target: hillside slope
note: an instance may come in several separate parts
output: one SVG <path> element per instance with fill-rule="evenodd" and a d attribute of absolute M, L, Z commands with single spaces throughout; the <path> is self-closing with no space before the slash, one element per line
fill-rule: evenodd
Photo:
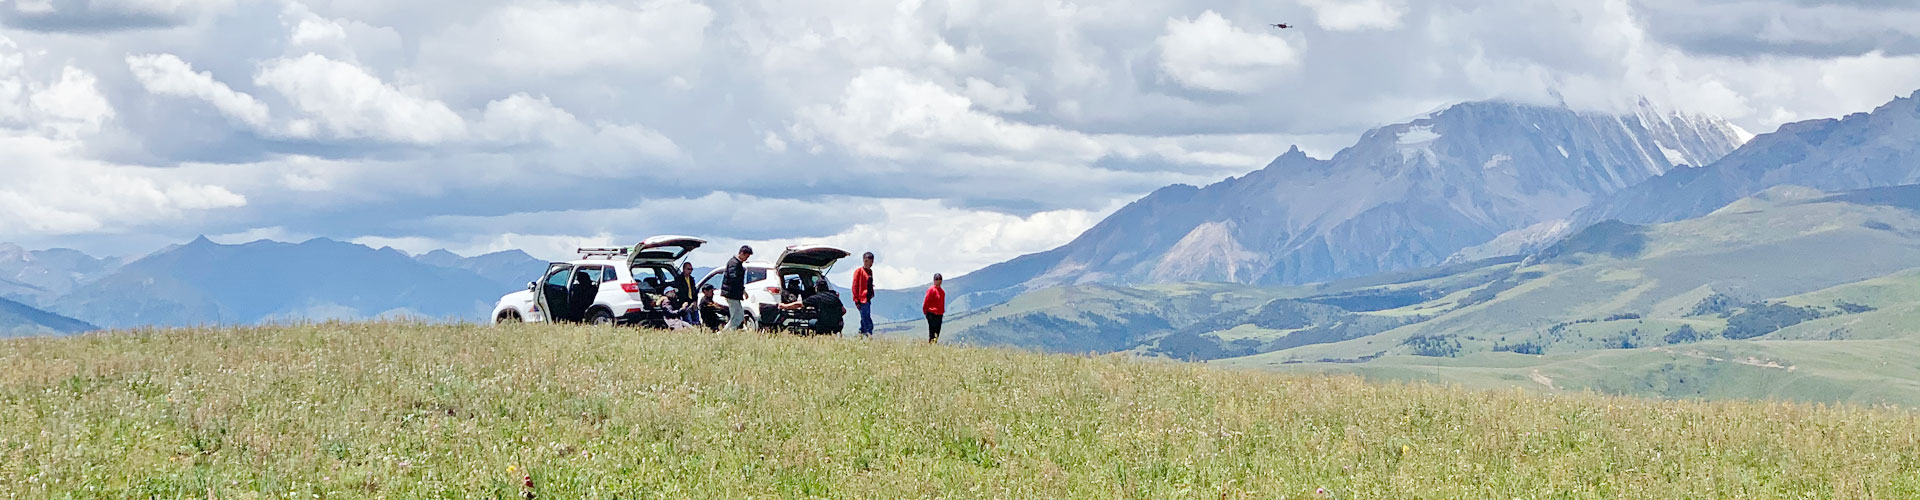
<path fill-rule="evenodd" d="M 1076 284 L 1128 285 L 1206 281 L 1267 285 L 1312 283 L 1436 265 L 1463 248 L 1484 243 L 1504 233 L 1567 217 L 1592 201 L 1685 164 L 1697 165 L 1715 161 L 1742 143 L 1744 131 L 1716 119 L 1649 112 L 1622 116 L 1580 113 L 1568 109 L 1495 102 L 1459 104 L 1415 120 L 1369 131 L 1353 146 L 1326 160 L 1312 158 L 1295 148 L 1259 171 L 1204 187 L 1171 185 L 1123 208 L 1066 245 L 947 280 L 957 311 L 987 307 L 1027 291 Z M 880 313 L 893 319 L 912 317 L 910 292 L 883 297 Z"/>
<path fill-rule="evenodd" d="M 728 335 L 687 335 L 567 326 L 491 327 L 334 324 L 294 327 L 0 341 L 0 453 L 0 488 L 32 498 L 83 491 L 100 497 L 545 498 L 977 497 L 982 498 L 1820 498 L 1911 497 L 1920 493 L 1920 416 L 1906 411 L 1767 403 L 1690 403 L 1373 384 L 1354 378 L 1220 371 L 1200 365 L 1035 354 L 907 343 Z"/>
<path fill-rule="evenodd" d="M 0 338 L 22 336 L 74 334 L 93 330 L 97 328 L 85 322 L 41 310 L 10 300 L 0 299 Z"/>
<path fill-rule="evenodd" d="M 1830 195 L 1798 187 L 1779 187 L 1735 203 L 1704 218 L 1642 227 L 1617 223 L 1595 226 L 1512 268 L 1512 276 L 1417 307 L 1446 306 L 1446 312 L 1426 321 L 1367 338 L 1270 355 L 1305 361 L 1419 352 L 1418 343 L 1436 339 L 1450 344 L 1447 354 L 1503 350 L 1540 353 L 1674 344 L 1667 337 L 1749 339 L 1763 336 L 1814 318 L 1839 318 L 1903 304 L 1887 301 L 1853 303 L 1837 300 L 1803 308 L 1784 304 L 1782 300 L 1920 268 L 1920 185 Z"/>

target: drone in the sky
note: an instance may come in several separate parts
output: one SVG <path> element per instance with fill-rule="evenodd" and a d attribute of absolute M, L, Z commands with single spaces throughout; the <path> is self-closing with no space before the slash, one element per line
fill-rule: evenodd
<path fill-rule="evenodd" d="M 1289 29 L 1294 27 L 1293 25 L 1282 23 L 1277 24 L 1270 24 L 1270 26 L 1275 28 L 1282 29 Z"/>

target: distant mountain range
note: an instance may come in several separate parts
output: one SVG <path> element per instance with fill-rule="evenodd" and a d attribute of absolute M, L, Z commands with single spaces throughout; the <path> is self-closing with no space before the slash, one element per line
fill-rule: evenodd
<path fill-rule="evenodd" d="M 1761 135 L 1719 161 L 1700 167 L 1678 168 L 1602 198 L 1565 221 L 1556 221 L 1504 235 L 1493 243 L 1461 252 L 1455 261 L 1536 251 L 1576 230 L 1609 220 L 1640 224 L 1678 221 L 1703 216 L 1735 201 L 1777 186 L 1802 186 L 1827 191 L 1844 191 L 1920 183 L 1920 91 L 1911 96 L 1897 99 L 1868 113 L 1857 113 L 1841 119 L 1821 119 L 1788 124 L 1773 133 Z"/>
<path fill-rule="evenodd" d="M 1677 221 L 1704 215 L 1739 199 L 1779 185 L 1799 185 L 1832 192 L 1920 183 L 1920 92 L 1909 97 L 1899 98 L 1868 113 L 1854 114 L 1841 119 L 1815 120 L 1785 125 L 1777 132 L 1756 138 L 1750 145 L 1707 167 L 1679 169 L 1615 194 L 1578 214 L 1581 222 L 1591 223 L 1606 220 L 1645 223 Z"/>
<path fill-rule="evenodd" d="M 472 257 L 463 257 L 446 250 L 435 250 L 415 257 L 419 262 L 440 267 L 466 270 L 500 285 L 503 290 L 509 291 L 524 288 L 527 282 L 535 280 L 546 269 L 547 261 L 537 259 L 519 250 L 509 250 Z"/>
<path fill-rule="evenodd" d="M 123 262 L 114 258 L 94 258 L 76 250 L 56 249 L 29 251 L 12 244 L 0 242 L 0 297 L 30 304 L 46 301 L 69 292 L 81 284 L 93 281 L 118 268 Z"/>
<path fill-rule="evenodd" d="M 948 280 L 949 294 L 957 311 L 992 306 L 1024 292 L 1064 285 L 1091 284 L 1130 285 L 1203 281 L 1267 285 L 1305 284 L 1431 266 L 1468 247 L 1485 243 L 1500 235 L 1567 218 L 1593 202 L 1684 165 L 1706 165 L 1734 150 L 1749 136 L 1721 119 L 1643 110 L 1634 115 L 1609 115 L 1503 102 L 1478 102 L 1456 105 L 1415 120 L 1369 131 L 1358 143 L 1327 160 L 1314 159 L 1294 149 L 1261 170 L 1205 187 L 1173 185 L 1123 208 L 1064 247 L 1016 259 Z M 890 318 L 912 318 L 913 290 L 888 293 L 879 308 Z"/>
<path fill-rule="evenodd" d="M 251 324 L 270 321 L 356 319 L 401 315 L 431 319 L 482 320 L 498 296 L 522 288 L 545 268 L 546 263 L 517 250 L 466 258 L 442 250 L 411 257 L 401 252 L 324 239 L 295 243 L 264 241 L 227 246 L 202 238 L 121 265 L 116 259 L 96 259 L 76 251 L 61 249 L 27 252 L 10 245 L 0 245 L 0 272 L 6 272 L 14 295 L 28 300 L 8 302 L 0 313 L 0 335 L 73 333 L 90 329 L 213 324 Z M 34 322 L 7 319 L 6 312 Z"/>

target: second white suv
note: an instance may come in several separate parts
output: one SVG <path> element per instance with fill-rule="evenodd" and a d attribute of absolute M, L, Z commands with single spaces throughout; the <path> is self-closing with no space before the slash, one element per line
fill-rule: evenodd
<path fill-rule="evenodd" d="M 778 323 L 778 305 L 785 301 L 795 300 L 792 294 L 811 294 L 816 282 L 827 280 L 827 275 L 838 261 L 851 255 L 848 251 L 822 245 L 798 245 L 788 247 L 772 262 L 753 261 L 745 263 L 746 298 L 743 302 L 749 328 L 774 328 Z M 700 288 L 710 285 L 720 290 L 725 271 L 724 266 L 708 273 L 700 282 Z M 798 289 L 789 290 L 789 283 Z"/>
<path fill-rule="evenodd" d="M 656 236 L 629 248 L 582 248 L 583 259 L 551 263 L 540 279 L 528 284 L 528 289 L 507 294 L 500 299 L 491 315 L 494 323 L 568 321 L 608 325 L 635 325 L 664 328 L 665 313 L 657 304 L 660 298 L 685 293 L 677 288 L 681 282 L 677 263 L 706 242 L 701 239 L 682 236 Z"/>

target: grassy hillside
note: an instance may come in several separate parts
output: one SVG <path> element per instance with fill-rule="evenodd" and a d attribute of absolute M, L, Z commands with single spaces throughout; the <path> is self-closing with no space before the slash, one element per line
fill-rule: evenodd
<path fill-rule="evenodd" d="M 1421 321 L 1443 312 L 1452 304 L 1435 305 L 1434 300 L 1511 276 L 1517 257 L 1309 286 L 1269 288 L 1213 283 L 1146 285 L 1132 288 L 1101 285 L 1060 287 L 1031 292 L 990 308 L 948 316 L 942 339 L 971 345 L 1009 346 L 1063 353 L 1106 353 L 1121 352 L 1183 360 L 1204 360 L 1236 357 L 1362 337 Z M 925 325 L 917 321 L 884 325 L 881 333 L 898 338 L 925 338 Z"/>
<path fill-rule="evenodd" d="M 1368 383 L 1356 378 L 1222 371 L 1201 365 L 1034 354 L 884 341 L 820 340 L 542 326 L 510 327 L 335 324 L 322 326 L 105 335 L 0 341 L 0 489 L 31 497 L 553 498 L 949 497 L 977 498 L 1314 498 L 1318 488 L 1337 498 L 1909 498 L 1920 494 L 1920 417 L 1904 410 L 1765 403 L 1688 403 Z"/>
<path fill-rule="evenodd" d="M 1862 312 L 1842 306 L 1899 307 L 1900 296 L 1889 294 L 1854 305 L 1831 300 L 1795 312 L 1782 305 L 1785 299 L 1889 276 L 1920 267 L 1920 213 L 1906 207 L 1831 196 L 1815 191 L 1790 187 L 1771 190 L 1699 219 L 1652 226 L 1603 225 L 1580 234 L 1514 268 L 1512 277 L 1419 306 L 1446 310 L 1430 320 L 1376 336 L 1335 344 L 1313 346 L 1286 355 L 1293 360 L 1343 359 L 1376 354 L 1415 354 L 1414 338 L 1445 338 L 1460 344 L 1459 353 L 1514 349 L 1559 353 L 1616 347 L 1641 347 L 1671 344 L 1663 339 L 1686 326 L 1706 337 L 1759 338 L 1806 320 L 1845 316 Z M 1908 199 L 1920 199 L 1920 186 L 1887 191 Z"/>
<path fill-rule="evenodd" d="M 1107 353 L 1130 350 L 1153 351 L 1159 340 L 1175 331 L 1192 327 L 1220 314 L 1242 314 L 1277 299 L 1299 295 L 1298 290 L 1270 289 L 1224 284 L 1174 284 L 1131 288 L 1097 285 L 1052 288 L 1024 294 L 1013 301 L 977 311 L 949 315 L 943 327 L 943 341 L 982 346 L 1012 346 L 1061 353 Z M 926 326 L 922 321 L 888 324 L 879 332 L 884 336 L 903 339 L 926 339 Z"/>
<path fill-rule="evenodd" d="M 1863 341 L 1718 341 L 1652 348 L 1595 350 L 1540 356 L 1505 353 L 1482 353 L 1459 357 L 1387 356 L 1364 363 L 1286 363 L 1258 356 L 1214 362 L 1227 368 L 1259 368 L 1301 373 L 1333 373 L 1361 375 L 1370 379 L 1454 383 L 1477 388 L 1519 387 L 1548 394 L 1591 392 L 1699 400 L 1765 399 L 1828 403 L 1920 405 L 1920 362 L 1914 361 L 1914 353 L 1920 352 L 1920 339 Z"/>

